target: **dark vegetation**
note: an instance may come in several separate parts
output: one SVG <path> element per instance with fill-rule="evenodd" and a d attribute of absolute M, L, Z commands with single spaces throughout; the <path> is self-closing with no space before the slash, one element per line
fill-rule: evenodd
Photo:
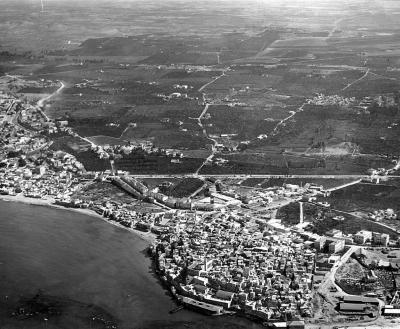
<path fill-rule="evenodd" d="M 368 111 L 334 106 L 308 106 L 281 126 L 276 136 L 269 135 L 279 121 L 316 93 L 361 97 L 398 92 L 398 71 L 388 69 L 397 67 L 398 56 L 396 43 L 398 36 L 393 24 L 379 18 L 372 20 L 356 7 L 343 8 L 336 3 L 324 3 L 312 19 L 316 25 L 286 27 L 286 19 L 299 18 L 297 9 L 270 6 L 264 11 L 256 7 L 233 3 L 227 7 L 219 4 L 201 2 L 188 6 L 164 3 L 161 10 L 168 20 L 155 16 L 153 4 L 139 7 L 107 5 L 89 9 L 101 13 L 102 19 L 88 18 L 86 4 L 52 4 L 52 11 L 65 6 L 75 14 L 73 22 L 68 19 L 69 15 L 40 17 L 51 33 L 46 33 L 36 27 L 44 24 L 31 24 L 31 30 L 21 23 L 11 36 L 0 32 L 8 44 L 18 44 L 22 50 L 13 49 L 0 53 L 1 65 L 6 65 L 35 64 L 33 69 L 25 68 L 27 74 L 33 72 L 32 78 L 46 78 L 65 81 L 67 85 L 62 94 L 53 98 L 47 111 L 50 116 L 67 119 L 74 130 L 85 136 L 109 136 L 119 138 L 129 123 L 136 123 L 138 127 L 126 130 L 123 140 L 152 141 L 156 146 L 186 150 L 205 150 L 210 142 L 203 135 L 195 120 L 204 108 L 199 88 L 225 71 L 225 75 L 203 90 L 207 100 L 219 105 L 209 107 L 210 118 L 204 118 L 203 123 L 209 134 L 234 134 L 234 142 L 252 140 L 248 147 L 239 147 L 239 153 L 217 155 L 228 160 L 229 164 L 222 166 L 213 165 L 203 167 L 203 173 L 233 173 L 330 174 L 365 173 L 369 168 L 388 167 L 393 156 L 399 155 L 397 144 L 399 128 L 388 129 L 389 124 L 400 122 L 398 104 L 379 107 L 374 104 Z M 371 156 L 356 157 L 351 154 L 303 156 L 303 152 L 317 153 L 320 148 L 340 145 L 342 143 L 353 143 L 363 153 Z M 325 39 L 331 29 L 331 12 L 340 17 L 349 12 L 355 19 L 341 22 L 342 31 L 336 31 L 334 37 Z M 176 90 L 188 94 L 189 99 L 163 99 L 160 94 L 168 95 Z M 367 67 L 372 71 L 367 77 L 343 91 L 344 87 L 362 77 Z M 147 23 L 134 28 L 130 22 L 138 16 Z M 26 9 L 15 3 L 12 7 L 20 18 Z M 128 8 L 134 9 L 128 21 L 121 19 Z M 177 83 L 191 86 L 185 91 L 174 88 Z M 10 18 L 0 14 L 4 24 L 12 24 Z M 114 30 L 123 31 L 124 36 L 110 36 Z M 222 105 L 232 101 L 243 105 L 230 107 Z M 257 135 L 268 134 L 268 139 L 258 140 Z M 377 36 L 379 32 L 391 31 L 391 35 Z M 78 88 L 73 85 L 84 82 L 88 85 Z M 175 23 L 164 30 L 167 20 Z M 72 40 L 74 44 L 65 45 L 65 40 Z M 359 26 L 366 26 L 365 32 L 360 32 Z M 31 21 L 36 23 L 39 17 L 34 16 Z M 200 65 L 208 65 L 205 71 Z M 24 52 L 29 47 L 33 52 Z M 389 157 L 378 157 L 379 153 Z M 43 33 L 46 37 L 36 38 Z"/>
<path fill-rule="evenodd" d="M 367 174 L 369 168 L 373 168 L 390 167 L 391 162 L 387 159 L 377 158 L 354 157 L 348 155 L 333 157 L 307 157 L 300 155 L 287 155 L 280 152 L 273 151 L 271 152 L 257 148 L 257 151 L 251 150 L 242 153 L 228 154 L 230 155 L 221 154 L 220 157 L 228 160 L 229 162 L 221 166 L 214 165 L 204 167 L 202 173 L 221 173 L 225 171 L 227 173 L 280 174 L 284 175 L 295 174 L 313 174 L 317 175 L 330 174 Z"/>
<path fill-rule="evenodd" d="M 307 184 L 313 184 L 319 186 L 323 186 L 324 189 L 328 189 L 336 187 L 343 185 L 352 181 L 351 179 L 340 179 L 312 178 L 270 178 L 264 180 L 261 187 L 265 188 L 277 186 L 282 186 L 285 184 L 292 184 L 296 185 L 303 186 Z"/>
<path fill-rule="evenodd" d="M 61 137 L 54 140 L 51 146 L 52 150 L 56 151 L 60 150 L 71 154 L 75 156 L 77 160 L 83 164 L 86 170 L 91 171 L 103 171 L 111 169 L 110 163 L 108 159 L 99 159 L 97 154 L 90 150 L 90 145 L 80 139 L 69 136 L 64 136 L 66 137 Z"/>
<path fill-rule="evenodd" d="M 260 178 L 249 178 L 247 179 L 240 184 L 243 186 L 254 187 L 259 185 L 266 179 Z"/>
<path fill-rule="evenodd" d="M 54 86 L 56 87 L 26 87 L 19 90 L 18 89 L 18 93 L 46 93 L 50 94 L 54 92 L 54 91 L 58 89 L 58 87 Z M 1 71 L 1 67 L 0 69 Z"/>
<path fill-rule="evenodd" d="M 108 124 L 115 122 L 112 117 L 94 118 L 82 118 L 82 119 L 74 117 L 68 115 L 64 118 L 68 121 L 70 127 L 74 129 L 77 133 L 83 136 L 89 136 L 104 135 L 114 137 L 120 137 L 127 124 L 118 126 L 112 126 Z"/>
<path fill-rule="evenodd" d="M 253 139 L 262 134 L 269 134 L 276 124 L 276 123 L 264 120 L 269 117 L 269 113 L 264 110 L 260 109 L 245 108 L 237 106 L 236 107 L 222 106 L 211 106 L 207 112 L 211 115 L 211 119 L 204 122 L 207 124 L 212 124 L 212 127 L 206 129 L 212 134 L 237 134 L 234 139 L 244 140 Z M 252 126 L 252 130 L 248 128 Z"/>
<path fill-rule="evenodd" d="M 74 195 L 74 197 L 84 200 L 89 201 L 94 201 L 103 203 L 104 202 L 113 202 L 124 203 L 128 204 L 132 202 L 133 198 L 125 192 L 111 183 L 103 182 L 98 182 L 90 184 L 81 191 Z"/>
<path fill-rule="evenodd" d="M 390 180 L 388 183 L 377 184 L 363 183 L 351 186 L 332 192 L 330 196 L 326 199 L 334 208 L 345 211 L 362 211 L 367 212 L 379 209 L 393 208 L 400 216 L 400 187 L 393 185 Z"/>
<path fill-rule="evenodd" d="M 281 166 L 266 165 L 259 163 L 253 163 L 249 161 L 248 162 L 244 161 L 231 161 L 228 163 L 220 166 L 216 165 L 207 165 L 203 167 L 200 173 L 203 174 L 250 174 L 248 173 L 257 174 L 267 173 L 270 174 L 287 174 L 287 171 Z"/>
<path fill-rule="evenodd" d="M 290 226 L 298 224 L 300 221 L 300 206 L 298 202 L 294 202 L 287 205 L 279 209 L 276 216 L 281 220 L 284 225 Z M 320 207 L 306 203 L 303 203 L 303 213 L 305 221 L 314 221 L 318 216 L 318 214 L 323 214 L 326 212 L 326 208 Z"/>
<path fill-rule="evenodd" d="M 395 231 L 381 225 L 370 220 L 362 219 L 352 216 L 348 217 L 346 216 L 344 221 L 339 221 L 329 218 L 314 223 L 314 228 L 311 228 L 313 232 L 318 234 L 323 235 L 327 232 L 332 229 L 336 229 L 340 230 L 345 234 L 355 234 L 361 230 L 365 230 L 370 231 L 389 234 L 391 238 L 396 240 L 400 236 Z"/>
<path fill-rule="evenodd" d="M 185 178 L 165 191 L 168 195 L 179 198 L 187 197 L 189 196 L 200 188 L 204 185 L 203 181 L 197 178 Z"/>
<path fill-rule="evenodd" d="M 126 156 L 122 159 L 118 159 L 115 161 L 115 165 L 118 170 L 124 170 L 128 171 L 133 174 L 150 174 L 154 173 L 161 174 L 179 174 L 194 173 L 201 164 L 203 160 L 202 159 L 188 158 L 184 158 L 180 159 L 180 163 L 172 163 L 170 157 L 164 156 L 151 155 L 141 154 L 130 154 L 132 155 Z"/>
<path fill-rule="evenodd" d="M 260 141 L 252 144 L 252 148 L 278 145 L 283 148 L 289 148 L 292 150 L 304 151 L 307 147 L 318 148 L 322 145 L 327 146 L 345 142 L 350 142 L 360 146 L 362 153 L 373 154 L 399 154 L 394 142 L 400 132 L 397 128 L 393 129 L 387 129 L 388 125 L 400 120 L 399 111 L 398 107 L 374 107 L 369 110 L 369 113 L 357 113 L 357 111 L 350 108 L 341 108 L 337 106 L 312 106 L 308 105 L 304 107 L 304 111 L 299 113 L 291 120 L 287 122 L 285 126 L 281 126 L 277 135 L 272 137 L 266 142 Z M 385 135 L 385 139 L 380 137 Z"/>
<path fill-rule="evenodd" d="M 400 235 L 395 231 L 370 220 L 365 219 L 349 214 L 344 214 L 318 205 L 303 203 L 304 220 L 313 223 L 307 229 L 315 233 L 322 235 L 326 235 L 327 232 L 333 229 L 341 230 L 345 234 L 354 234 L 361 230 L 365 230 L 382 233 L 386 233 L 395 239 Z M 291 226 L 299 223 L 300 213 L 299 203 L 295 202 L 283 207 L 278 210 L 277 217 L 281 219 L 283 224 L 286 225 Z M 342 222 L 332 218 L 338 215 L 342 216 L 345 218 Z M 341 209 L 338 207 L 332 205 L 332 209 Z M 324 199 L 324 201 L 330 202 L 330 199 Z"/>
<path fill-rule="evenodd" d="M 226 62 L 231 60 L 253 56 L 260 50 L 260 45 L 266 46 L 276 40 L 279 35 L 277 32 L 267 30 L 251 37 L 244 33 L 227 33 L 222 35 L 218 35 L 213 39 L 208 39 L 201 36 L 180 36 L 159 38 L 154 36 L 144 35 L 124 37 L 120 37 L 89 39 L 83 42 L 78 48 L 68 52 L 59 52 L 53 53 L 58 55 L 67 54 L 74 56 L 97 56 L 101 57 L 120 56 L 145 57 L 140 63 L 153 64 L 167 64 L 182 63 L 196 65 L 209 65 L 218 64 L 217 57 L 217 53 L 220 52 L 220 60 Z"/>
<path fill-rule="evenodd" d="M 400 106 L 380 107 L 376 106 L 376 105 L 369 110 L 370 114 L 362 117 L 359 121 L 359 127 L 355 135 L 354 142 L 361 146 L 362 153 L 385 154 L 399 156 L 400 152 L 398 147 L 398 143 L 400 132 L 400 128 L 388 129 L 386 128 L 393 123 L 400 122 Z"/>
<path fill-rule="evenodd" d="M 204 78 L 211 79 L 220 75 L 222 73 L 219 71 L 193 71 L 179 70 L 175 70 L 170 72 L 169 72 L 162 76 L 162 79 L 185 79 L 192 78 L 190 79 L 197 78 Z"/>

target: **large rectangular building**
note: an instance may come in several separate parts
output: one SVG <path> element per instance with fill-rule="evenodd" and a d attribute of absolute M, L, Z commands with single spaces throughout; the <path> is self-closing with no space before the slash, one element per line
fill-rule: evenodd
<path fill-rule="evenodd" d="M 314 242 L 314 247 L 319 251 L 321 251 L 324 247 L 326 243 L 326 237 L 321 237 Z"/>
<path fill-rule="evenodd" d="M 388 308 L 385 307 L 383 311 L 383 315 L 386 316 L 400 316 L 400 309 Z"/>
<path fill-rule="evenodd" d="M 290 329 L 304 329 L 305 327 L 305 322 L 301 320 L 296 320 L 298 321 L 291 321 L 287 322 L 287 328 Z"/>
<path fill-rule="evenodd" d="M 370 231 L 362 230 L 358 232 L 353 236 L 354 243 L 359 244 L 364 244 L 368 241 L 371 241 L 372 237 L 372 232 Z"/>
<path fill-rule="evenodd" d="M 343 302 L 346 303 L 357 303 L 362 304 L 360 303 L 368 304 L 379 305 L 379 301 L 377 298 L 360 296 L 345 295 L 347 296 L 343 296 Z"/>
<path fill-rule="evenodd" d="M 388 234 L 380 233 L 375 233 L 375 231 L 372 235 L 372 242 L 377 245 L 381 245 L 386 246 L 388 245 L 389 241 L 390 238 Z"/>
<path fill-rule="evenodd" d="M 341 302 L 339 305 L 339 310 L 342 312 L 365 312 L 365 310 L 367 307 L 367 305 L 363 303 L 347 303 Z"/>
<path fill-rule="evenodd" d="M 343 250 L 345 246 L 345 241 L 343 240 L 336 240 L 338 241 L 334 241 L 329 244 L 329 252 L 332 253 L 337 253 Z"/>

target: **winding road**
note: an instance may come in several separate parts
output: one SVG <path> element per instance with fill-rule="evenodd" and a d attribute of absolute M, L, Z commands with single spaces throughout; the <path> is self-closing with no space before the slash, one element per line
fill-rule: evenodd
<path fill-rule="evenodd" d="M 205 106 L 201 114 L 196 118 L 189 118 L 197 120 L 198 124 L 202 131 L 203 135 L 213 143 L 212 146 L 211 153 L 203 162 L 195 172 L 194 175 L 198 175 L 201 170 L 207 163 L 211 162 L 217 150 L 216 148 L 217 142 L 217 140 L 211 137 L 207 132 L 207 131 L 202 122 L 203 117 L 204 117 L 208 110 L 210 105 L 213 105 L 207 102 L 206 95 L 203 91 L 202 95 Z M 220 76 L 219 76 L 215 78 L 211 81 L 205 84 L 198 89 L 199 92 L 202 92 L 205 88 L 209 86 L 225 75 L 226 70 L 223 70 Z"/>
<path fill-rule="evenodd" d="M 49 121 L 50 120 L 43 110 L 44 104 L 56 95 L 60 94 L 65 87 L 65 84 L 61 81 L 59 81 L 61 85 L 56 91 L 49 95 L 45 97 L 40 99 L 37 103 L 37 106 L 40 111 L 47 121 Z"/>
<path fill-rule="evenodd" d="M 222 77 L 225 76 L 225 70 L 223 70 L 221 75 L 215 78 L 211 81 L 205 84 L 198 89 L 199 92 L 201 92 L 207 87 L 215 82 Z"/>
<path fill-rule="evenodd" d="M 37 106 L 42 107 L 44 106 L 45 102 L 46 102 L 56 95 L 61 93 L 61 91 L 65 88 L 65 84 L 61 81 L 59 81 L 61 85 L 56 91 L 49 95 L 41 99 L 37 102 Z"/>
<path fill-rule="evenodd" d="M 335 281 L 335 275 L 340 266 L 344 265 L 355 251 L 361 247 L 357 246 L 351 246 L 347 252 L 343 255 L 338 263 L 333 266 L 327 277 L 321 285 L 319 286 L 318 291 L 320 293 L 326 297 L 329 293 L 328 289 L 332 284 L 336 289 L 340 296 L 350 295 L 349 294 L 343 291 L 340 286 L 337 285 Z"/>
<path fill-rule="evenodd" d="M 279 121 L 278 123 L 272 131 L 271 134 L 273 136 L 277 134 L 279 127 L 283 125 L 285 122 L 289 120 L 298 113 L 298 112 L 303 111 L 303 107 L 307 104 L 306 102 L 302 104 L 296 111 L 292 111 L 292 113 L 287 117 Z"/>
<path fill-rule="evenodd" d="M 345 18 L 339 18 L 341 19 L 337 19 L 334 23 L 334 26 L 333 27 L 329 33 L 327 37 L 327 39 L 329 39 L 333 37 L 334 33 L 338 31 L 339 25 Z"/>
<path fill-rule="evenodd" d="M 350 83 L 341 90 L 344 91 L 353 85 L 361 81 L 365 78 L 367 77 L 367 76 L 370 72 L 370 68 L 368 68 L 362 77 L 361 77 L 354 81 Z"/>

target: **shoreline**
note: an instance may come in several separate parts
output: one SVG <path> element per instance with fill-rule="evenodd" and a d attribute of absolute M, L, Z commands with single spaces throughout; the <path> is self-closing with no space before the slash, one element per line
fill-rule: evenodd
<path fill-rule="evenodd" d="M 141 239 L 147 242 L 149 246 L 154 242 L 156 237 L 153 233 L 149 232 L 142 232 L 138 230 L 124 226 L 101 215 L 90 209 L 78 208 L 71 208 L 58 205 L 54 203 L 55 199 L 41 199 L 31 198 L 20 195 L 13 196 L 7 195 L 0 195 L 0 201 L 11 202 L 17 202 L 29 205 L 46 207 L 68 211 L 75 212 L 92 217 L 100 219 L 106 222 L 111 225 L 121 228 L 130 232 Z"/>
<path fill-rule="evenodd" d="M 70 208 L 55 204 L 54 203 L 54 199 L 39 199 L 26 197 L 20 194 L 15 196 L 9 195 L 0 195 L 0 201 L 9 202 L 21 203 L 29 205 L 47 207 L 51 208 L 58 209 L 80 213 L 86 215 L 100 219 L 107 222 L 107 223 L 124 229 L 133 233 L 137 237 L 146 242 L 149 247 L 155 240 L 156 236 L 154 233 L 148 232 L 148 233 L 126 227 L 122 225 L 117 222 L 108 220 L 107 218 L 100 215 L 94 211 L 89 209 L 75 208 Z M 159 284 L 161 289 L 170 293 L 169 297 L 170 297 L 173 302 L 175 307 L 180 304 L 176 303 L 180 300 L 175 295 L 171 293 L 171 285 L 163 281 L 161 276 L 158 274 L 156 274 L 157 281 Z M 257 323 L 254 320 L 247 316 L 243 315 L 239 313 L 235 313 L 234 316 L 241 318 L 247 319 L 253 323 Z M 153 257 L 151 257 L 151 264 L 149 269 L 156 270 L 156 263 Z M 198 314 L 202 314 L 202 312 L 196 311 L 192 311 Z M 227 316 L 227 314 L 223 314 L 223 316 Z"/>

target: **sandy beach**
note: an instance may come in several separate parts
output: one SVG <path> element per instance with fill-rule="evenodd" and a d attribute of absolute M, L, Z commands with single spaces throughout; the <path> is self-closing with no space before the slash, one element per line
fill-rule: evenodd
<path fill-rule="evenodd" d="M 32 198 L 26 197 L 20 194 L 14 196 L 6 195 L 0 195 L 0 200 L 11 202 L 19 202 L 32 205 L 49 207 L 75 212 L 98 218 L 110 224 L 123 229 L 131 232 L 146 241 L 150 244 L 155 243 L 156 235 L 150 232 L 142 232 L 122 225 L 117 222 L 109 220 L 94 211 L 89 209 L 75 208 L 71 208 L 65 207 L 55 204 L 55 199 L 50 198 L 46 199 L 42 199 Z"/>

